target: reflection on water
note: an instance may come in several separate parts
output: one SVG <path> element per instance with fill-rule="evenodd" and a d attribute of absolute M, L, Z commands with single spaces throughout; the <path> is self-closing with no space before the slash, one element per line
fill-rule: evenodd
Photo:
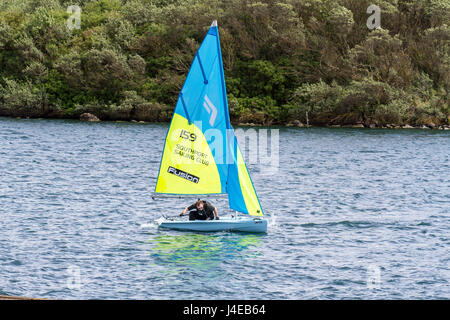
<path fill-rule="evenodd" d="M 151 245 L 151 255 L 155 264 L 174 269 L 192 267 L 198 270 L 205 270 L 220 266 L 221 262 L 229 263 L 233 260 L 238 259 L 249 259 L 254 258 L 260 255 L 258 248 L 264 235 L 248 234 L 231 234 L 225 233 L 217 234 L 208 234 L 188 233 L 186 234 L 169 235 L 169 234 L 157 236 L 149 241 Z"/>

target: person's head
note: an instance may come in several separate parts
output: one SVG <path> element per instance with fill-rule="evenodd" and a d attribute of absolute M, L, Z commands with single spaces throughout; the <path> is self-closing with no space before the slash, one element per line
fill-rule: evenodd
<path fill-rule="evenodd" d="M 195 203 L 196 208 L 199 210 L 203 210 L 203 201 L 199 200 Z"/>

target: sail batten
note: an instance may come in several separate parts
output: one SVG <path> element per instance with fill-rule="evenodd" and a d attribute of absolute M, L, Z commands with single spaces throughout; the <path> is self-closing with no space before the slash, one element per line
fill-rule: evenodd
<path fill-rule="evenodd" d="M 186 105 L 184 101 L 182 92 L 180 92 L 180 96 L 179 100 L 180 99 L 184 110 L 189 124 L 193 123 L 192 122 L 190 119 L 189 114 L 187 110 Z"/>
<path fill-rule="evenodd" d="M 231 208 L 240 212 L 252 215 L 262 215 L 262 210 L 255 190 L 232 128 L 230 121 L 219 35 L 217 28 L 217 21 L 214 21 L 195 55 L 184 84 L 180 92 L 166 138 L 155 190 L 155 194 L 186 195 L 208 195 L 227 194 Z"/>
<path fill-rule="evenodd" d="M 208 84 L 208 80 L 206 76 L 205 71 L 202 64 L 201 59 L 198 53 L 197 52 L 197 57 L 199 62 L 199 66 L 200 66 L 202 74 L 204 79 L 204 83 L 205 85 Z"/>

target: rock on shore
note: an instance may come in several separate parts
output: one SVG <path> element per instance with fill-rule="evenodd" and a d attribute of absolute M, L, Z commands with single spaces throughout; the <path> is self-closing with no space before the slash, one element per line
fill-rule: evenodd
<path fill-rule="evenodd" d="M 302 127 L 306 126 L 300 121 L 298 120 L 294 120 L 286 124 L 287 127 Z"/>
<path fill-rule="evenodd" d="M 96 122 L 100 121 L 100 119 L 94 115 L 89 113 L 84 113 L 80 115 L 80 120 L 83 121 Z"/>

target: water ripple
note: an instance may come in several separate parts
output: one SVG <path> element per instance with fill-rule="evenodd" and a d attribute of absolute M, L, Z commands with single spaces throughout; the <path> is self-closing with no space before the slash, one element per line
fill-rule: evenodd
<path fill-rule="evenodd" d="M 235 299 L 450 299 L 448 246 L 450 242 L 450 132 L 410 130 L 298 129 L 280 128 L 280 166 L 278 172 L 268 176 L 259 163 L 249 165 L 255 187 L 269 220 L 269 232 L 265 235 L 222 233 L 203 234 L 158 230 L 154 221 L 163 213 L 179 212 L 187 205 L 183 200 L 152 201 L 150 195 L 153 190 L 167 128 L 167 124 L 87 123 L 75 121 L 0 119 L 0 159 L 1 167 L 0 192 L 2 219 L 0 225 L 0 294 L 70 299 Z M 226 214 L 227 200 L 219 200 L 214 203 Z"/>

